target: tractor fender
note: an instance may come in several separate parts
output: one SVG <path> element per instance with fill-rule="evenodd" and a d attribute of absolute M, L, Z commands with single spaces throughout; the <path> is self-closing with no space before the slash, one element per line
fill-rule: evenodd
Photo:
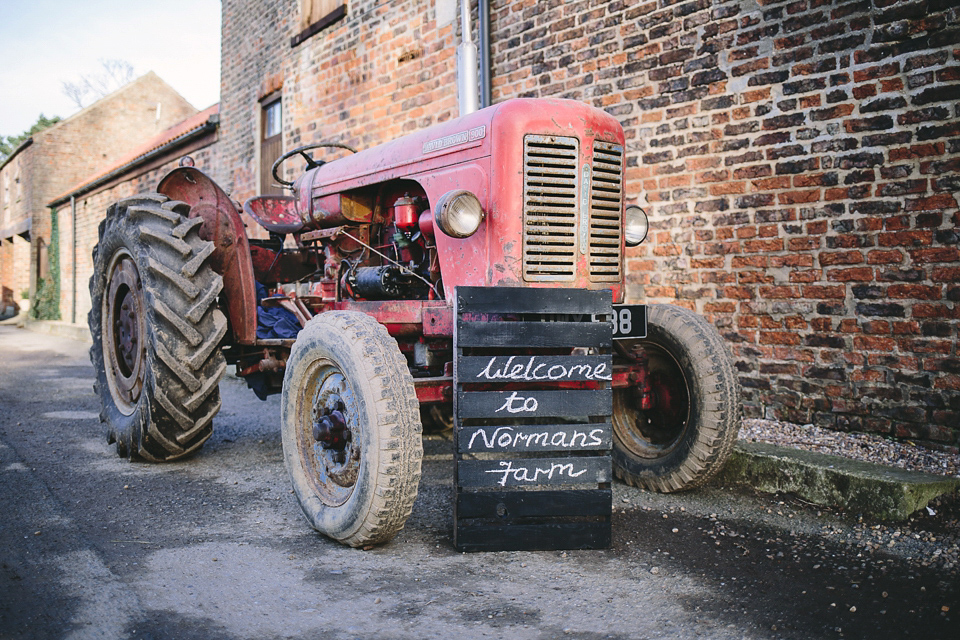
<path fill-rule="evenodd" d="M 223 289 L 220 295 L 225 302 L 225 308 L 235 343 L 252 345 L 256 340 L 257 317 L 256 288 L 252 259 L 243 221 L 236 206 L 225 192 L 208 175 L 193 167 L 178 167 L 164 176 L 156 190 L 172 199 L 187 203 L 191 207 L 189 218 L 200 217 L 204 220 L 199 233 L 201 238 L 213 243 L 214 249 L 211 258 L 212 268 L 223 277 Z"/>

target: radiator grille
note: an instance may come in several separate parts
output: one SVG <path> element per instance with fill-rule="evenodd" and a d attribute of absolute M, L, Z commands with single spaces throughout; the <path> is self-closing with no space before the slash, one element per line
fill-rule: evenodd
<path fill-rule="evenodd" d="M 523 275 L 527 281 L 554 281 L 573 280 L 575 273 L 577 246 L 577 221 L 578 215 L 577 182 L 579 154 L 579 142 L 575 137 L 525 136 L 524 147 L 524 226 L 523 240 L 524 256 Z"/>
<path fill-rule="evenodd" d="M 526 281 L 567 281 L 574 280 L 579 253 L 583 251 L 587 256 L 590 280 L 597 282 L 619 282 L 622 276 L 621 237 L 622 233 L 621 216 L 623 157 L 623 146 L 598 141 L 594 141 L 594 160 L 591 168 L 580 171 L 579 139 L 570 137 L 528 135 L 524 142 L 524 185 L 523 276 Z M 588 229 L 580 229 L 581 220 Z M 579 191 L 589 189 L 588 195 Z"/>
<path fill-rule="evenodd" d="M 592 190 L 590 204 L 589 261 L 591 281 L 620 281 L 622 266 L 621 243 L 622 226 L 621 221 L 623 148 L 621 146 L 595 140 L 592 179 Z"/>

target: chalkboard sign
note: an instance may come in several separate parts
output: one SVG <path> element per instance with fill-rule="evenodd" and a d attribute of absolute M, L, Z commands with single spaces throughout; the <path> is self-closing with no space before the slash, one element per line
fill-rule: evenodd
<path fill-rule="evenodd" d="M 560 289 L 458 287 L 455 294 L 454 367 L 455 470 L 454 545 L 461 551 L 592 549 L 609 547 L 611 538 L 612 358 L 612 292 Z"/>

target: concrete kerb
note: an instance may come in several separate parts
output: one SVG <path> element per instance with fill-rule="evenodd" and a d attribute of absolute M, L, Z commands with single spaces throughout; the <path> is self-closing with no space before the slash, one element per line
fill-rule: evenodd
<path fill-rule="evenodd" d="M 28 318 L 24 321 L 22 321 L 16 324 L 29 330 L 67 338 L 86 343 L 92 343 L 92 340 L 89 329 L 84 323 L 83 325 L 60 321 L 56 321 L 36 320 Z"/>
<path fill-rule="evenodd" d="M 792 493 L 807 501 L 821 506 L 838 507 L 846 511 L 886 521 L 902 521 L 937 497 L 960 490 L 960 479 L 903 470 L 881 465 L 851 460 L 841 457 L 753 442 L 740 441 L 717 479 L 720 483 L 746 485 L 765 493 Z M 29 330 L 51 334 L 89 343 L 91 339 L 87 326 L 64 322 L 24 319 L 22 312 L 18 317 L 4 321 L 0 324 L 15 324 Z"/>
<path fill-rule="evenodd" d="M 887 521 L 902 521 L 937 497 L 957 491 L 960 486 L 960 479 L 899 469 L 820 453 L 781 447 L 762 443 L 740 441 L 718 478 L 720 482 L 749 485 L 759 491 L 770 493 L 791 493 L 814 504 L 841 508 L 845 511 Z"/>

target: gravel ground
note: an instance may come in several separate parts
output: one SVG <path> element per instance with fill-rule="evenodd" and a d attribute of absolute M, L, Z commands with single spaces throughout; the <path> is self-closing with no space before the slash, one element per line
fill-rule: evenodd
<path fill-rule="evenodd" d="M 908 470 L 925 472 L 945 476 L 960 477 L 960 453 L 933 450 L 905 441 L 895 441 L 873 434 L 842 432 L 824 429 L 809 424 L 803 426 L 791 423 L 757 419 L 745 419 L 738 436 L 743 440 L 759 442 L 841 456 L 851 459 L 888 465 Z"/>
<path fill-rule="evenodd" d="M 822 538 L 861 550 L 865 557 L 876 562 L 885 555 L 898 557 L 918 567 L 946 570 L 955 579 L 960 568 L 960 495 L 954 493 L 936 499 L 902 523 L 868 522 L 861 518 L 850 521 L 849 514 L 833 513 L 839 519 L 820 525 L 818 533 Z M 841 432 L 823 429 L 812 425 L 800 425 L 770 420 L 748 419 L 743 421 L 739 436 L 742 440 L 763 442 L 780 446 L 807 450 L 944 476 L 960 477 L 960 453 L 932 450 L 907 441 L 896 441 L 872 434 Z M 782 496 L 787 501 L 778 503 L 786 509 L 790 503 L 798 504 L 805 502 L 794 496 Z M 834 510 L 817 507 L 818 518 Z"/>

